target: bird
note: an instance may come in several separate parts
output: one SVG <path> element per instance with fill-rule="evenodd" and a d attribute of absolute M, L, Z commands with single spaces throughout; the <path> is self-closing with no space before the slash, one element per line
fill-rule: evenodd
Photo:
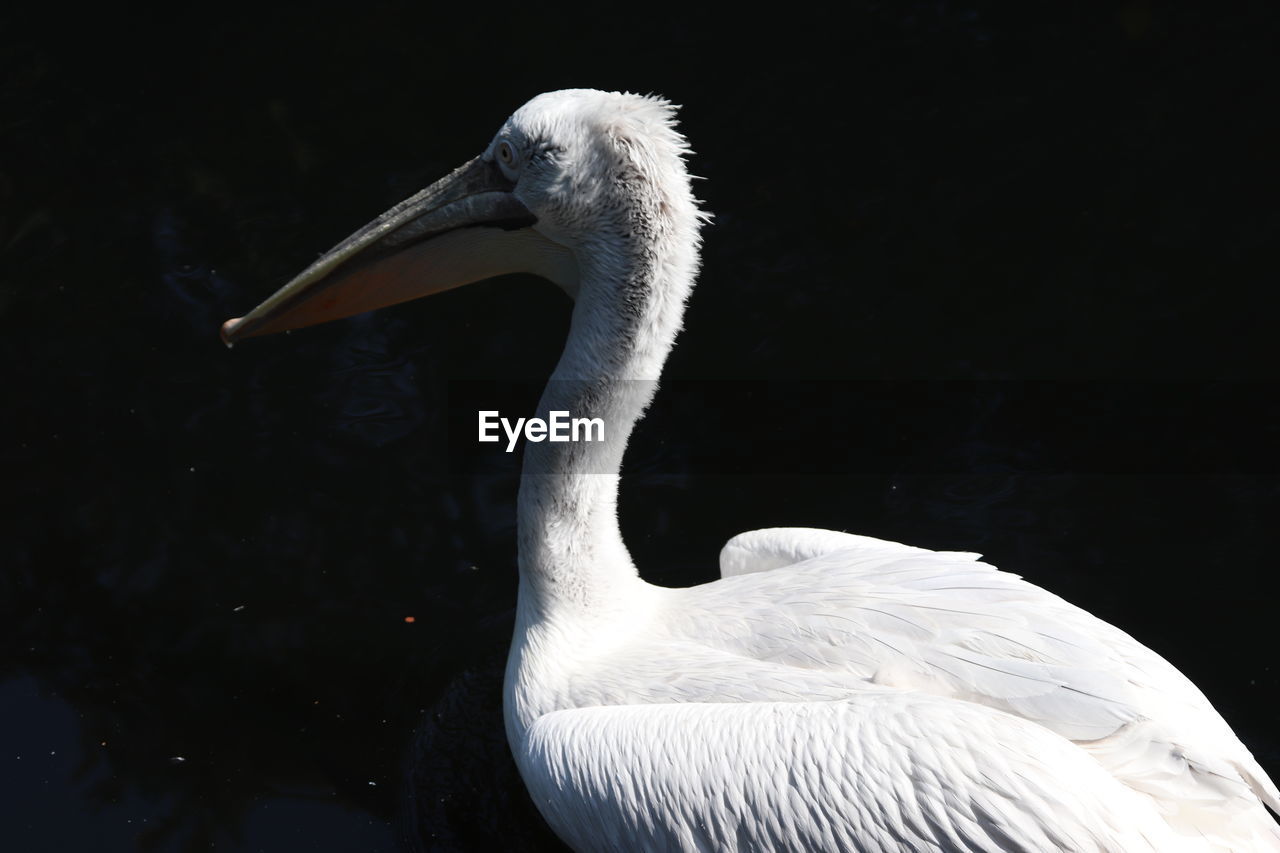
<path fill-rule="evenodd" d="M 971 553 L 936 551 L 845 532 L 799 528 L 758 529 L 732 537 L 720 552 L 718 580 L 685 588 L 662 588 L 642 580 L 619 531 L 618 488 L 627 439 L 653 398 L 700 267 L 701 233 L 709 218 L 694 195 L 676 107 L 659 96 L 577 89 L 539 94 L 510 115 L 480 155 L 358 230 L 249 313 L 222 324 L 225 343 L 334 320 L 510 272 L 532 273 L 560 286 L 574 300 L 568 340 L 536 409 L 543 420 L 560 411 L 604 421 L 603 441 L 527 441 L 517 502 L 518 604 L 502 692 L 508 743 L 529 794 L 550 827 L 574 850 L 1139 851 L 1280 850 L 1280 791 L 1199 689 L 1166 660 L 1114 626 Z"/>

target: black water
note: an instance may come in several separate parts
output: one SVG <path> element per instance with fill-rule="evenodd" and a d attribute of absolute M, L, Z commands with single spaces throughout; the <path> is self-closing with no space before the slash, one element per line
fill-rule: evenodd
<path fill-rule="evenodd" d="M 849 19 L 687 15 L 675 20 L 571 15 L 550 7 L 434 9 L 422 4 L 186 11 L 135 20 L 119 9 L 0 11 L 0 354 L 4 365 L 0 601 L 0 847 L 14 851 L 246 850 L 549 849 L 556 845 L 525 798 L 502 739 L 499 688 L 514 599 L 513 501 L 519 460 L 471 437 L 477 407 L 522 414 L 555 361 L 567 321 L 567 300 L 547 284 L 515 276 L 341 324 L 223 350 L 215 333 L 347 232 L 480 150 L 508 112 L 539 91 L 577 85 L 661 92 L 681 103 L 700 193 L 717 219 L 705 232 L 705 267 L 663 390 L 628 453 L 623 529 L 646 578 L 671 585 L 712 579 L 719 545 L 737 531 L 780 524 L 839 528 L 940 548 L 975 550 L 1129 630 L 1194 678 L 1274 776 L 1280 769 L 1272 637 L 1279 481 L 1275 316 L 1267 308 L 1276 280 L 1276 13 L 1264 2 L 1223 10 L 1135 2 L 1087 11 L 942 2 L 850 6 Z"/>

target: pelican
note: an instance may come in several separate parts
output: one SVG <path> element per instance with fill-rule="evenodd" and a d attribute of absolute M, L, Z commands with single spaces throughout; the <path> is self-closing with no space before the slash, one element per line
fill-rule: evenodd
<path fill-rule="evenodd" d="M 361 228 L 247 315 L 223 324 L 226 343 L 355 314 L 505 273 L 530 272 L 556 283 L 575 299 L 568 341 L 537 410 L 603 418 L 610 440 L 527 444 L 518 500 L 518 607 L 504 685 L 505 733 L 527 789 L 551 828 L 576 850 L 1143 851 L 1280 850 L 1280 792 L 1201 692 L 1171 664 L 1117 628 L 972 554 L 929 550 L 847 533 L 810 529 L 764 529 L 732 537 L 720 553 L 720 579 L 688 589 L 661 588 L 642 581 L 622 539 L 617 516 L 619 473 L 627 438 L 650 402 L 699 268 L 701 213 L 684 162 L 689 150 L 669 102 L 652 96 L 571 89 L 539 95 L 511 115 L 481 155 Z"/>

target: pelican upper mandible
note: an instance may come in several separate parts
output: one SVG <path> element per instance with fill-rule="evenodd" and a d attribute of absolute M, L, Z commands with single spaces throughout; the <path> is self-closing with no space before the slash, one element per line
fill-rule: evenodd
<path fill-rule="evenodd" d="M 698 270 L 700 211 L 683 161 L 688 149 L 666 100 L 627 94 L 572 89 L 540 95 L 511 115 L 481 155 L 355 233 L 249 314 L 223 325 L 226 342 L 339 318 L 508 272 L 533 272 L 562 286 L 575 300 L 568 341 L 537 409 L 604 419 L 608 441 L 527 444 L 518 502 L 519 599 L 504 688 L 505 723 L 511 749 L 534 803 L 561 838 L 577 850 L 1141 851 L 1280 850 L 1277 788 L 1198 689 L 1165 660 L 1113 626 L 970 553 L 938 552 L 845 533 L 806 529 L 760 529 L 731 538 L 720 555 L 721 579 L 685 590 L 656 587 L 641 580 L 620 535 L 617 513 L 619 472 L 627 437 L 651 400 Z"/>

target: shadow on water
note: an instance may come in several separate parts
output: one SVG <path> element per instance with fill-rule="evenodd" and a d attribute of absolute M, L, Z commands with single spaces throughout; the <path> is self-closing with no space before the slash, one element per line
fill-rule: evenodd
<path fill-rule="evenodd" d="M 1257 108 L 1274 56 L 1267 5 L 1234 16 L 1125 3 L 1110 12 L 995 12 L 983 4 L 920 3 L 851 9 L 860 26 L 828 29 L 809 21 L 743 22 L 751 38 L 727 43 L 714 16 L 629 22 L 602 53 L 595 21 L 489 21 L 498 51 L 477 66 L 462 14 L 388 3 L 359 14 L 267 10 L 135 25 L 104 11 L 65 25 L 52 8 L 0 12 L 0 354 L 9 406 L 1 421 L 0 601 L 0 804 L 7 850 L 42 851 L 557 849 L 520 785 L 503 736 L 499 690 L 515 600 L 514 507 L 520 457 L 473 441 L 477 409 L 527 414 L 554 362 L 568 322 L 567 302 L 551 286 L 515 276 L 335 325 L 222 350 L 215 331 L 368 217 L 474 154 L 509 110 L 536 92 L 574 84 L 661 91 L 681 102 L 714 225 L 706 231 L 705 268 L 663 388 L 628 452 L 620 518 L 646 578 L 676 586 L 714 578 L 719 545 L 742 529 L 790 525 L 846 529 L 936 548 L 974 550 L 1124 627 L 1192 676 L 1272 772 L 1280 763 L 1271 723 L 1279 684 L 1264 656 L 1274 604 L 1262 590 L 1277 552 L 1276 340 L 1257 294 L 1274 281 L 1274 111 Z M 547 58 L 528 51 L 542 42 L 573 45 Z"/>

